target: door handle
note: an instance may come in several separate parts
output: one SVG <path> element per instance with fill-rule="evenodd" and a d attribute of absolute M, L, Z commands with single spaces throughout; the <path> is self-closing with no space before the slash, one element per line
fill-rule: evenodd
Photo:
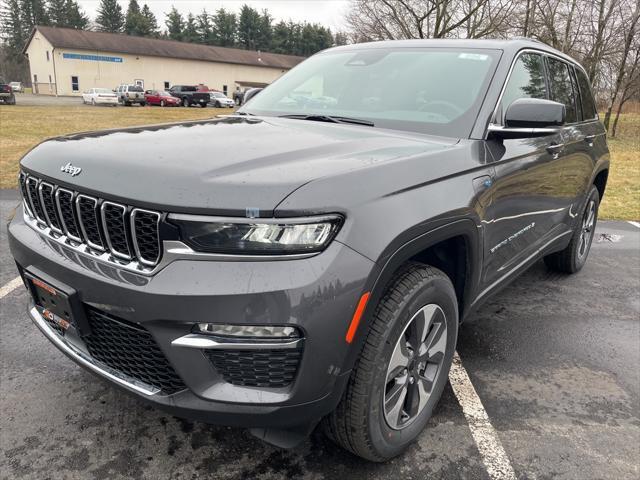
<path fill-rule="evenodd" d="M 596 136 L 597 135 L 591 134 L 593 135 L 587 135 L 584 137 L 584 141 L 590 146 L 593 146 L 594 140 Z"/>
<path fill-rule="evenodd" d="M 565 144 L 551 144 L 546 147 L 547 151 L 551 154 L 553 159 L 555 159 L 559 158 L 560 154 L 564 149 Z"/>

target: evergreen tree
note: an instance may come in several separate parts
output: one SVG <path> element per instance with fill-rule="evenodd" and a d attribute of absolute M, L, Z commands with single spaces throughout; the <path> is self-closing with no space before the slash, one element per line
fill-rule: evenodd
<path fill-rule="evenodd" d="M 261 16 L 259 12 L 245 4 L 242 6 L 239 19 L 237 35 L 239 44 L 242 48 L 250 50 L 256 50 L 261 29 Z"/>
<path fill-rule="evenodd" d="M 44 0 L 20 0 L 21 20 L 25 31 L 30 32 L 33 27 L 37 25 L 49 25 L 50 23 Z"/>
<path fill-rule="evenodd" d="M 291 34 L 291 30 L 288 24 L 283 21 L 280 21 L 274 26 L 272 39 L 271 52 L 284 54 L 289 53 L 292 49 Z"/>
<path fill-rule="evenodd" d="M 215 44 L 215 36 L 211 20 L 211 16 L 207 12 L 205 8 L 201 14 L 197 16 L 196 21 L 197 25 L 197 29 L 200 43 L 212 45 Z"/>
<path fill-rule="evenodd" d="M 76 1 L 72 0 L 67 0 L 67 8 L 68 26 L 72 28 L 83 30 L 88 29 L 90 24 L 90 20 L 88 16 L 82 11 L 79 5 Z"/>
<path fill-rule="evenodd" d="M 1 36 L 2 40 L 17 57 L 20 51 L 23 47 L 29 32 L 25 27 L 23 22 L 23 18 L 21 14 L 21 6 L 19 0 L 6 0 L 2 5 L 0 13 Z"/>
<path fill-rule="evenodd" d="M 273 30 L 272 23 L 273 19 L 265 8 L 260 16 L 258 26 L 258 32 L 256 36 L 256 49 L 264 51 L 269 51 L 271 48 Z"/>
<path fill-rule="evenodd" d="M 220 46 L 231 47 L 236 44 L 237 32 L 238 25 L 236 16 L 234 13 L 228 12 L 223 8 L 217 10 L 213 20 L 213 28 L 215 44 Z"/>
<path fill-rule="evenodd" d="M 101 0 L 96 21 L 97 27 L 99 31 L 117 33 L 121 33 L 124 28 L 124 17 L 121 6 L 119 5 L 117 0 Z"/>
<path fill-rule="evenodd" d="M 181 41 L 183 38 L 183 33 L 185 25 L 184 20 L 182 16 L 173 5 L 170 12 L 166 15 L 165 24 L 167 28 L 167 35 L 169 39 Z"/>
<path fill-rule="evenodd" d="M 89 24 L 89 19 L 81 10 L 76 1 L 72 0 L 49 0 L 48 8 L 47 12 L 51 25 L 59 27 L 81 29 L 86 29 Z"/>
<path fill-rule="evenodd" d="M 187 17 L 187 20 L 183 31 L 182 40 L 186 42 L 195 43 L 199 42 L 199 37 L 196 20 L 193 14 L 189 13 Z"/>
<path fill-rule="evenodd" d="M 159 28 L 157 20 L 155 16 L 151 11 L 147 4 L 145 3 L 142 8 L 141 13 L 143 19 L 144 29 L 143 35 L 155 37 L 159 36 Z"/>
<path fill-rule="evenodd" d="M 344 32 L 336 32 L 334 35 L 333 40 L 333 44 L 336 46 L 348 45 L 348 37 L 346 33 Z"/>
<path fill-rule="evenodd" d="M 145 23 L 144 19 L 141 13 L 140 7 L 137 0 L 130 0 L 126 14 L 125 18 L 124 33 L 131 35 L 142 35 L 145 30 L 144 22 Z"/>

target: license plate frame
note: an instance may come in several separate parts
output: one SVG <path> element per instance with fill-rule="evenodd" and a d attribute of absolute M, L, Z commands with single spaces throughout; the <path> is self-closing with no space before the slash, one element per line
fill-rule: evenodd
<path fill-rule="evenodd" d="M 78 331 L 87 332 L 87 327 L 79 299 L 76 291 L 67 286 L 52 282 L 48 279 L 44 279 L 25 271 L 24 276 L 35 306 L 46 319 L 57 324 L 61 328 L 66 332 L 71 326 Z"/>

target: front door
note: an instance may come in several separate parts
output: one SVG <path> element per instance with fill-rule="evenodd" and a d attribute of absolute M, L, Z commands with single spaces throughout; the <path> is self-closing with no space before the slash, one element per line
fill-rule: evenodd
<path fill-rule="evenodd" d="M 485 208 L 482 222 L 484 233 L 484 268 L 482 282 L 484 288 L 488 290 L 499 283 L 535 257 L 538 250 L 559 237 L 567 235 L 568 229 L 565 220 L 571 203 L 563 182 L 563 174 L 565 159 L 565 135 L 560 131 L 556 134 L 534 138 L 494 140 L 487 140 L 487 147 L 493 159 L 495 175 L 491 189 L 491 203 Z M 507 107 L 515 100 L 522 97 L 549 98 L 549 90 L 547 82 L 543 55 L 535 52 L 524 52 L 519 55 L 515 61 L 493 121 L 502 125 Z"/>

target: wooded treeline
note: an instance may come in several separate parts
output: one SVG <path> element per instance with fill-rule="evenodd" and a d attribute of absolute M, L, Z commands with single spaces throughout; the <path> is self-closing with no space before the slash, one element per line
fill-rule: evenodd
<path fill-rule="evenodd" d="M 238 14 L 221 8 L 211 13 L 205 10 L 197 14 L 189 13 L 185 16 L 173 6 L 160 23 L 146 3 L 141 5 L 137 0 L 129 0 L 126 12 L 117 0 L 101 0 L 94 20 L 89 19 L 74 0 L 2 0 L 0 14 L 0 31 L 2 42 L 0 46 L 0 76 L 28 83 L 28 70 L 21 51 L 34 25 L 44 25 L 118 33 L 157 38 L 302 56 L 307 56 L 337 44 L 344 44 L 347 40 L 344 34 L 333 34 L 330 29 L 318 24 L 303 23 L 290 21 L 276 21 L 267 10 L 259 11 L 247 5 L 243 5 Z"/>

